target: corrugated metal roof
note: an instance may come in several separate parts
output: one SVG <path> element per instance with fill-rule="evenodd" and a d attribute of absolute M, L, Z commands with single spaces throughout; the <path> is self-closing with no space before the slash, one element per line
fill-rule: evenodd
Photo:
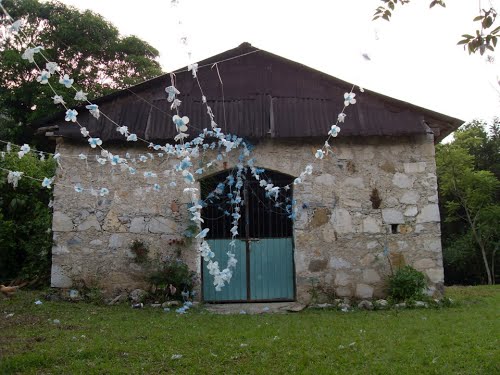
<path fill-rule="evenodd" d="M 200 62 L 199 80 L 204 93 L 216 117 L 216 121 L 225 132 L 251 138 L 273 137 L 277 138 L 324 137 L 343 106 L 343 94 L 351 88 L 351 84 L 299 64 L 264 51 L 260 51 L 233 59 L 229 58 L 254 50 L 250 45 L 244 44 L 237 48 Z M 439 140 L 461 125 L 463 121 L 428 110 L 366 90 L 357 96 L 357 104 L 348 107 L 346 122 L 342 126 L 341 136 L 392 136 L 417 134 L 426 132 L 425 121 L 440 130 Z M 116 122 L 145 139 L 158 141 L 172 139 L 175 135 L 175 128 L 170 118 L 175 112 L 171 111 L 163 88 L 170 85 L 170 75 L 165 75 L 96 100 L 101 110 Z M 190 72 L 176 72 L 176 86 L 181 93 L 181 114 L 190 117 L 190 134 L 197 134 L 204 128 L 210 128 L 210 122 L 201 100 L 202 93 Z M 116 126 L 102 116 L 98 121 L 89 115 L 85 109 L 80 109 L 79 121 L 94 135 L 106 141 L 120 141 L 125 138 L 115 131 Z M 72 138 L 81 138 L 78 126 L 64 122 L 61 116 L 43 123 L 61 124 L 56 135 Z M 224 85 L 222 86 L 216 69 L 209 69 L 212 62 L 231 59 L 217 65 Z"/>

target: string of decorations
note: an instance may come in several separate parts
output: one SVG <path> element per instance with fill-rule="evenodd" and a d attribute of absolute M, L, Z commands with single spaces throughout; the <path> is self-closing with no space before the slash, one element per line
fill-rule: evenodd
<path fill-rule="evenodd" d="M 174 138 L 175 144 L 158 145 L 141 138 L 134 133 L 130 133 L 127 126 L 122 126 L 103 113 L 98 106 L 87 99 L 88 94 L 74 87 L 74 80 L 62 72 L 58 64 L 49 60 L 43 53 L 43 46 L 36 46 L 28 42 L 29 47 L 23 52 L 22 57 L 35 65 L 39 74 L 36 81 L 48 86 L 54 94 L 53 103 L 62 105 L 66 110 L 65 121 L 75 123 L 79 126 L 82 136 L 88 140 L 89 146 L 93 149 L 97 148 L 101 150 L 100 157 L 96 154 L 96 160 L 101 166 L 108 162 L 113 166 L 119 165 L 122 170 L 127 170 L 131 174 L 136 174 L 137 170 L 129 165 L 129 161 L 133 163 L 138 161 L 129 154 L 125 158 L 115 155 L 103 148 L 101 139 L 90 135 L 89 131 L 77 121 L 78 111 L 67 107 L 63 97 L 59 95 L 49 80 L 52 75 L 59 75 L 59 83 L 75 91 L 75 100 L 87 103 L 85 107 L 94 118 L 98 119 L 101 115 L 116 126 L 116 131 L 123 135 L 127 141 L 135 142 L 140 141 L 147 143 L 149 148 L 158 152 L 159 158 L 164 154 L 176 157 L 179 161 L 172 170 L 173 174 L 180 173 L 187 187 L 183 190 L 190 198 L 190 220 L 201 226 L 204 221 L 201 215 L 202 205 L 197 195 L 198 189 L 191 186 L 196 182 L 193 174 L 201 175 L 226 157 L 232 151 L 242 147 L 236 168 L 236 176 L 229 175 L 223 186 L 215 189 L 222 192 L 226 183 L 229 188 L 227 197 L 231 207 L 232 226 L 230 230 L 232 238 L 230 246 L 234 248 L 238 230 L 242 202 L 241 191 L 245 172 L 249 169 L 252 176 L 266 192 L 266 197 L 277 201 L 281 191 L 290 189 L 290 184 L 283 187 L 276 186 L 268 179 L 260 178 L 263 170 L 255 166 L 255 159 L 249 158 L 251 149 L 242 138 L 222 132 L 215 120 L 215 116 L 208 102 L 198 78 L 198 63 L 190 63 L 187 68 L 198 85 L 207 114 L 210 120 L 211 130 L 203 129 L 201 133 L 190 142 L 184 141 L 189 137 L 188 131 L 189 117 L 180 115 L 181 102 L 177 97 L 180 93 L 175 84 L 175 75 L 171 74 L 171 85 L 165 88 L 167 99 L 176 114 L 171 116 L 177 133 Z M 231 280 L 233 270 L 237 263 L 235 256 L 231 250 L 227 252 L 228 258 L 227 266 L 221 271 L 218 262 L 213 260 L 215 256 L 205 239 L 209 229 L 205 227 L 194 237 L 200 240 L 198 251 L 207 264 L 207 268 L 214 279 L 214 286 L 218 291 Z M 322 148 L 317 150 L 315 157 L 322 160 L 331 150 L 329 142 L 332 137 L 336 137 L 341 129 L 337 125 L 345 120 L 345 108 L 356 103 L 354 88 L 344 95 L 344 107 L 329 131 L 327 139 Z M 18 39 L 22 35 L 28 39 L 22 30 L 23 20 L 14 21 L 2 5 L 0 0 L 0 7 L 10 25 L 9 31 Z M 194 171 L 193 159 L 203 158 L 212 150 L 218 149 L 216 157 Z M 22 175 L 37 180 L 18 171 L 12 171 L 1 168 L 8 173 L 7 180 L 16 187 Z M 88 189 L 75 185 L 73 189 L 77 192 L 90 191 L 92 195 L 108 195 L 110 190 L 102 188 L 98 191 L 92 188 Z M 309 164 L 292 183 L 295 185 L 302 183 L 305 178 L 312 174 L 313 167 Z M 30 145 L 19 146 L 18 156 L 21 158 L 31 151 Z M 55 177 L 49 178 L 45 177 L 42 181 L 42 186 L 50 189 L 54 182 Z M 151 151 L 147 156 L 140 154 L 137 160 L 144 162 L 155 159 Z M 46 61 L 45 69 L 41 68 L 35 60 L 36 53 Z M 158 178 L 158 173 L 151 171 L 144 171 L 145 179 Z M 60 153 L 50 154 L 60 164 Z M 81 153 L 78 158 L 87 162 L 88 156 Z M 155 182 L 153 189 L 158 192 L 162 187 Z M 217 73 L 222 84 L 222 79 L 217 66 Z M 290 211 L 291 219 L 295 213 Z M 248 55 L 256 50 L 239 56 Z M 236 56 L 222 61 L 232 60 Z M 293 205 L 286 210 L 292 210 Z M 183 44 L 187 44 L 186 37 Z"/>

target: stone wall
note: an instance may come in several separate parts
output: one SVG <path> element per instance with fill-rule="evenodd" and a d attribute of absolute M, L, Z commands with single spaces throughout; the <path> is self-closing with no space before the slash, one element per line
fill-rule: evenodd
<path fill-rule="evenodd" d="M 395 266 L 408 263 L 427 274 L 431 293 L 442 288 L 444 275 L 443 271 L 433 137 L 428 135 L 408 138 L 335 138 L 335 156 L 318 161 L 313 156 L 320 143 L 302 141 L 266 140 L 257 143 L 254 154 L 257 166 L 297 176 L 309 162 L 314 166 L 314 174 L 293 189 L 298 209 L 294 230 L 294 249 L 297 295 L 298 301 L 307 302 L 310 297 L 311 280 L 316 280 L 323 289 L 333 291 L 339 296 L 366 298 L 385 296 L 385 278 Z M 88 146 L 58 140 L 57 151 L 64 155 L 57 182 L 69 186 L 80 183 L 84 186 L 109 187 L 109 196 L 97 197 L 76 193 L 73 189 L 55 186 L 54 199 L 52 286 L 68 287 L 80 279 L 96 283 L 110 291 L 117 289 L 129 289 L 144 285 L 143 270 L 136 262 L 129 246 L 136 238 L 149 244 L 153 258 L 162 255 L 181 256 L 194 271 L 200 272 L 200 260 L 195 250 L 196 244 L 175 245 L 172 240 L 182 240 L 189 221 L 186 209 L 187 197 L 182 194 L 184 183 L 178 179 L 176 187 L 163 188 L 160 193 L 153 191 L 152 183 L 169 184 L 174 178 L 167 173 L 177 161 L 158 158 L 137 165 L 138 175 L 132 176 L 116 167 L 98 165 L 90 157 L 87 165 L 75 157 L 82 152 L 92 153 Z M 237 153 L 215 168 L 214 173 L 235 166 Z M 138 154 L 142 150 L 113 146 L 108 150 L 121 156 L 128 152 Z M 158 178 L 146 183 L 142 173 L 147 170 L 161 172 Z"/>

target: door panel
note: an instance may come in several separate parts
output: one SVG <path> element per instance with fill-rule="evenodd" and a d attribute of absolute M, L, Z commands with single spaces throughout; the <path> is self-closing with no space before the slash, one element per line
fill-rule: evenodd
<path fill-rule="evenodd" d="M 278 300 L 283 299 L 290 300 L 294 298 L 293 246 L 292 238 L 267 238 L 256 241 L 251 241 L 250 246 L 250 288 L 252 300 Z"/>
<path fill-rule="evenodd" d="M 206 262 L 202 261 L 203 273 L 203 297 L 204 301 L 208 302 L 239 301 L 247 299 L 246 246 L 246 241 L 236 240 L 236 245 L 234 249 L 235 256 L 238 262 L 233 272 L 233 275 L 229 284 L 224 286 L 221 291 L 217 292 L 213 283 L 213 277 L 206 268 Z M 227 253 L 230 249 L 233 251 L 229 244 L 232 241 L 229 239 L 214 239 L 206 241 L 209 245 L 215 254 L 215 261 L 217 261 L 221 270 L 226 267 L 228 258 Z"/>
<path fill-rule="evenodd" d="M 293 222 L 290 217 L 293 207 L 293 177 L 277 172 L 261 169 L 261 180 L 271 181 L 277 186 L 288 186 L 288 189 L 281 189 L 278 196 L 271 196 L 260 185 L 248 169 L 243 177 L 244 184 L 241 193 L 243 203 L 240 207 L 241 218 L 238 223 L 239 240 L 234 251 L 238 261 L 231 280 L 220 292 L 216 292 L 213 283 L 213 278 L 206 268 L 206 262 L 202 261 L 202 279 L 203 299 L 207 302 L 243 302 L 269 300 L 293 300 L 295 294 L 293 252 Z M 210 229 L 205 239 L 213 251 L 221 269 L 227 265 L 227 253 L 231 239 L 232 218 L 230 214 L 234 208 L 234 185 L 229 184 L 229 174 L 233 174 L 233 183 L 236 178 L 234 170 L 222 172 L 208 177 L 200 181 L 201 197 L 204 203 L 201 216 L 205 219 L 204 228 Z"/>

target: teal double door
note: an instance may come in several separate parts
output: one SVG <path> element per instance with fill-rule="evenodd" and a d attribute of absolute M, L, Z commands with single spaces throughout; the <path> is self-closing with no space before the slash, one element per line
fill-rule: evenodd
<path fill-rule="evenodd" d="M 227 213 L 230 207 L 226 207 L 223 197 L 210 198 L 211 188 L 217 185 L 229 175 L 227 173 L 218 175 L 210 183 L 202 184 L 202 194 L 207 205 L 202 211 L 206 225 L 210 230 L 206 240 L 214 253 L 221 269 L 226 267 L 229 251 L 233 252 L 238 262 L 234 270 L 230 283 L 225 285 L 221 291 L 216 291 L 213 282 L 213 277 L 206 268 L 206 262 L 202 261 L 202 283 L 203 301 L 208 302 L 246 302 L 269 301 L 290 301 L 295 299 L 295 291 L 293 245 L 293 222 L 289 217 L 290 211 L 288 207 L 291 201 L 292 190 L 283 191 L 279 199 L 267 198 L 263 189 L 249 175 L 242 191 L 243 202 L 239 227 L 240 236 L 234 247 L 230 247 L 229 231 L 231 223 Z M 288 183 L 291 178 L 282 174 L 273 173 L 273 182 L 282 186 Z"/>
<path fill-rule="evenodd" d="M 213 285 L 213 277 L 203 268 L 203 297 L 206 302 L 269 301 L 294 300 L 294 279 L 293 246 L 292 238 L 264 238 L 247 241 L 237 240 L 234 252 L 238 261 L 230 283 L 217 292 Z M 227 263 L 230 239 L 216 239 L 207 241 L 222 267 Z"/>

